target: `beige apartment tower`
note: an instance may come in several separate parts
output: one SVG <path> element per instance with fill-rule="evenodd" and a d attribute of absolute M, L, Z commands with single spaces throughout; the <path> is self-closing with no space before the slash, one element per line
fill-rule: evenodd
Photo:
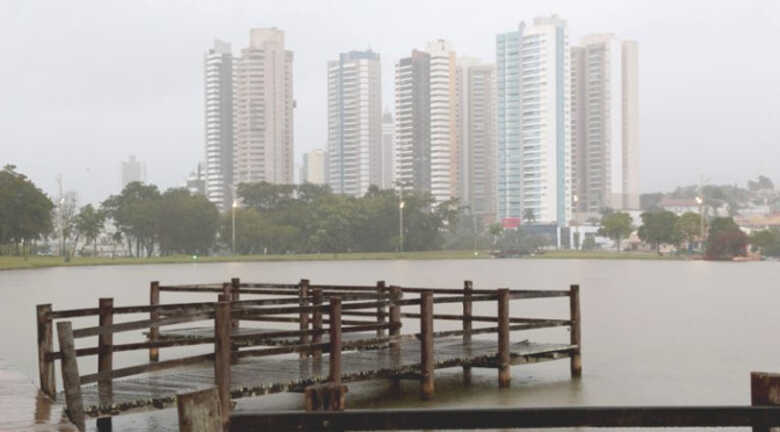
<path fill-rule="evenodd" d="M 572 165 L 574 188 L 576 200 L 573 204 L 578 212 L 596 212 L 605 207 L 616 209 L 639 209 L 639 130 L 638 107 L 638 47 L 635 41 L 621 41 L 611 34 L 594 34 L 584 38 L 579 46 L 572 47 L 571 53 L 572 65 Z"/>
<path fill-rule="evenodd" d="M 233 178 L 234 184 L 265 181 L 278 184 L 290 184 L 294 183 L 293 164 L 293 110 L 294 106 L 292 72 L 293 53 L 285 49 L 284 32 L 275 28 L 250 29 L 250 43 L 248 48 L 243 49 L 235 64 L 234 89 L 234 167 Z"/>

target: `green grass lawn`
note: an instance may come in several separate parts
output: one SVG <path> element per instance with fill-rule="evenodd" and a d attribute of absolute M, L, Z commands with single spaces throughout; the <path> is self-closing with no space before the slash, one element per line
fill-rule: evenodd
<path fill-rule="evenodd" d="M 31 256 L 27 258 L 10 256 L 0 256 L 0 270 L 25 269 L 65 266 L 128 265 L 157 264 L 175 264 L 201 262 L 245 262 L 268 261 L 325 261 L 348 260 L 394 260 L 481 259 L 493 258 L 488 251 L 483 250 L 476 253 L 470 250 L 451 251 L 394 252 L 319 254 L 257 255 L 221 256 L 209 256 L 197 257 L 178 255 L 174 256 L 143 258 L 110 258 L 74 257 L 67 264 L 62 257 Z M 654 253 L 641 252 L 585 251 L 560 250 L 552 251 L 524 259 L 600 259 L 678 260 L 683 258 L 671 255 L 659 256 Z"/>

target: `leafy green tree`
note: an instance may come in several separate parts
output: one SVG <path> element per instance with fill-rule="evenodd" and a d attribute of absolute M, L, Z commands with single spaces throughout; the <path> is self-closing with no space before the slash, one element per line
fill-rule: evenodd
<path fill-rule="evenodd" d="M 489 226 L 488 230 L 493 240 L 493 244 L 495 248 L 496 242 L 498 238 L 503 234 L 504 229 L 501 223 L 494 223 Z"/>
<path fill-rule="evenodd" d="M 646 212 L 641 214 L 642 224 L 639 228 L 638 235 L 641 240 L 654 246 L 655 250 L 660 254 L 660 245 L 665 244 L 676 245 L 680 243 L 681 236 L 677 228 L 678 216 L 672 212 L 668 211 L 659 211 L 657 212 Z"/>
<path fill-rule="evenodd" d="M 682 240 L 686 242 L 690 245 L 698 239 L 701 241 L 704 240 L 698 238 L 701 237 L 702 229 L 701 230 L 702 219 L 701 215 L 691 212 L 687 212 L 679 217 L 676 228 L 680 235 Z"/>
<path fill-rule="evenodd" d="M 539 252 L 545 246 L 552 244 L 551 240 L 543 236 L 528 234 L 521 226 L 516 229 L 505 230 L 499 240 L 497 245 L 500 255 L 507 256 L 514 256 L 525 255 Z"/>
<path fill-rule="evenodd" d="M 523 219 L 526 224 L 532 224 L 536 222 L 536 216 L 533 209 L 529 208 L 527 208 L 523 210 Z"/>
<path fill-rule="evenodd" d="M 630 235 L 633 229 L 631 216 L 627 213 L 610 211 L 603 216 L 601 220 L 601 225 L 598 231 L 599 235 L 608 237 L 616 242 L 616 248 L 618 252 L 621 250 L 621 244 L 622 240 Z"/>
<path fill-rule="evenodd" d="M 706 259 L 717 260 L 730 259 L 736 256 L 745 256 L 748 242 L 747 235 L 739 228 L 731 217 L 719 217 L 712 220 L 710 227 L 705 255 Z"/>
<path fill-rule="evenodd" d="M 51 214 L 54 206 L 50 199 L 24 175 L 16 171 L 16 167 L 12 165 L 6 165 L 0 172 L 0 244 L 12 244 L 16 254 L 20 254 L 20 246 L 42 238 L 51 232 L 53 228 Z"/>
<path fill-rule="evenodd" d="M 185 188 L 167 190 L 160 198 L 158 204 L 157 223 L 160 255 L 168 255 L 178 253 L 193 255 L 206 255 L 215 244 L 219 218 L 219 213 L 217 207 L 202 195 L 197 194 L 193 195 Z"/>
<path fill-rule="evenodd" d="M 119 195 L 112 195 L 101 204 L 126 242 L 130 254 L 140 258 L 145 250 L 147 256 L 151 256 L 156 245 L 158 232 L 160 192 L 155 185 L 145 185 L 139 182 L 130 182 Z"/>
<path fill-rule="evenodd" d="M 776 228 L 767 229 L 753 232 L 749 237 L 749 241 L 755 251 L 757 251 L 766 256 L 773 256 L 775 257 L 780 256 L 780 228 L 774 227 Z"/>
<path fill-rule="evenodd" d="M 75 229 L 85 240 L 87 244 L 92 244 L 93 248 L 93 256 L 97 256 L 97 240 L 104 228 L 106 217 L 105 212 L 99 209 L 95 209 L 90 203 L 81 208 L 75 219 Z"/>

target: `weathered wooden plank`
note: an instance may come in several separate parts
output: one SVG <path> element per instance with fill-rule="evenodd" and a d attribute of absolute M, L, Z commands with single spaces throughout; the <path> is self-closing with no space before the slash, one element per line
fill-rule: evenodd
<path fill-rule="evenodd" d="M 571 327 L 570 336 L 571 344 L 577 346 L 576 351 L 572 353 L 570 364 L 571 376 L 574 378 L 578 378 L 582 376 L 581 341 L 581 321 L 580 304 L 579 285 L 570 285 L 570 315 Z"/>
<path fill-rule="evenodd" d="M 185 323 L 189 322 L 209 320 L 213 319 L 213 314 L 194 314 L 190 315 L 179 315 L 166 318 L 151 319 L 119 323 L 102 326 L 91 327 L 74 330 L 74 338 L 79 338 L 123 332 L 148 328 L 153 325 L 159 329 L 159 327 Z"/>
<path fill-rule="evenodd" d="M 227 424 L 227 420 L 231 409 L 230 389 L 231 385 L 231 307 L 229 301 L 222 301 L 217 306 L 215 321 L 215 339 L 214 356 L 215 360 L 214 365 L 215 385 L 218 392 L 223 420 L 223 424 Z"/>
<path fill-rule="evenodd" d="M 221 405 L 219 402 L 219 395 L 216 389 L 212 388 L 195 392 L 177 395 L 177 405 L 179 432 L 219 432 L 223 431 L 223 415 L 221 411 Z"/>
<path fill-rule="evenodd" d="M 498 364 L 498 380 L 500 388 L 509 388 L 511 381 L 509 335 L 510 331 L 509 318 L 509 290 L 501 288 L 498 292 L 499 297 L 497 314 L 498 322 L 498 354 L 497 358 Z"/>
<path fill-rule="evenodd" d="M 780 406 L 780 374 L 767 373 L 761 372 L 751 372 L 750 376 L 751 396 L 751 406 Z M 771 428 L 764 426 L 753 426 L 753 432 L 775 432 L 780 430 L 780 428 Z"/>
<path fill-rule="evenodd" d="M 433 308 L 433 292 L 428 291 L 420 293 L 420 305 L 421 353 L 421 375 L 420 386 L 421 396 L 423 400 L 428 400 L 432 398 L 434 393 L 434 353 Z"/>
<path fill-rule="evenodd" d="M 73 424 L 81 431 L 85 431 L 85 413 L 81 394 L 81 390 L 77 360 L 74 351 L 74 339 L 72 333 L 72 326 L 70 321 L 57 322 L 57 331 L 60 348 L 64 355 L 61 366 L 67 411 L 68 416 Z"/>
<path fill-rule="evenodd" d="M 150 306 L 158 306 L 160 301 L 160 287 L 158 281 L 152 281 L 150 284 Z M 156 343 L 159 339 L 159 327 L 152 325 L 149 330 L 149 340 Z M 150 362 L 155 362 L 159 361 L 159 349 L 156 347 L 150 347 L 148 353 Z M 159 320 L 160 316 L 160 310 L 154 309 L 150 311 L 150 321 L 155 322 Z"/>
<path fill-rule="evenodd" d="M 111 404 L 111 389 L 112 381 L 110 374 L 113 368 L 113 354 L 112 350 L 113 342 L 113 333 L 108 332 L 99 334 L 98 343 L 98 374 L 103 377 L 98 381 L 99 391 L 102 399 L 107 403 Z M 113 298 L 99 298 L 99 313 L 99 328 L 107 328 L 113 325 Z"/>
<path fill-rule="evenodd" d="M 50 315 L 52 308 L 51 304 L 43 304 L 36 307 L 37 330 L 38 362 L 39 372 L 39 382 L 41 390 L 50 397 L 56 398 L 56 384 L 54 359 L 47 357 L 53 350 L 53 324 Z"/>

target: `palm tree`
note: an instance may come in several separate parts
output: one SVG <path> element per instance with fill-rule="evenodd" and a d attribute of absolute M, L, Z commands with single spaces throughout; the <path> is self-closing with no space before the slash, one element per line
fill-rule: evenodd
<path fill-rule="evenodd" d="M 529 208 L 525 208 L 523 212 L 523 217 L 524 221 L 528 224 L 531 224 L 536 222 L 536 217 L 533 209 Z"/>

